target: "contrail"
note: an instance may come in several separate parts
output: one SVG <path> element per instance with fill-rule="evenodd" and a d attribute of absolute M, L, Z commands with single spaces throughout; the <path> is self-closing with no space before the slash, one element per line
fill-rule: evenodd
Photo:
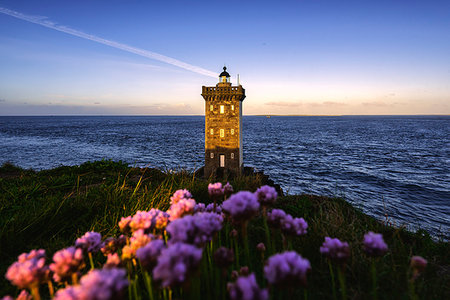
<path fill-rule="evenodd" d="M 139 55 L 148 58 L 157 60 L 169 64 L 206 76 L 217 78 L 219 74 L 181 61 L 161 54 L 137 48 L 113 41 L 105 39 L 73 29 L 65 26 L 59 25 L 47 19 L 46 17 L 26 15 L 6 8 L 0 7 L 0 12 L 7 15 L 36 24 L 62 32 L 109 46 L 115 48 Z"/>

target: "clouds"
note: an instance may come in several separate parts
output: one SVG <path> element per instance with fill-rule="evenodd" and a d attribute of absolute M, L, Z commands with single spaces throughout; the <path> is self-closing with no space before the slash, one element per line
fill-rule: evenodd
<path fill-rule="evenodd" d="M 174 58 L 170 57 L 154 52 L 137 48 L 93 35 L 89 34 L 61 25 L 55 23 L 42 16 L 32 16 L 23 14 L 6 8 L 0 7 L 0 13 L 2 13 L 19 19 L 33 23 L 78 37 L 99 43 L 144 57 L 160 61 L 192 72 L 211 77 L 217 78 L 218 74 L 200 67 L 183 62 Z"/>
<path fill-rule="evenodd" d="M 0 103 L 5 102 L 6 102 L 6 100 L 1 98 L 0 99 Z"/>

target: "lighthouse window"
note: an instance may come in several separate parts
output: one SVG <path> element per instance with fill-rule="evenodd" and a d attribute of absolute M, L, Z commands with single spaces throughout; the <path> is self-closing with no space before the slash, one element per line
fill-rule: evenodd
<path fill-rule="evenodd" d="M 231 153 L 231 159 L 234 159 L 234 153 Z"/>
<path fill-rule="evenodd" d="M 213 135 L 214 134 L 214 130 L 212 129 L 210 129 L 210 134 Z"/>
<path fill-rule="evenodd" d="M 234 135 L 234 129 L 231 129 L 231 134 Z"/>
<path fill-rule="evenodd" d="M 224 105 L 220 105 L 220 113 L 223 114 L 224 112 Z"/>
<path fill-rule="evenodd" d="M 213 105 L 210 105 L 210 111 L 213 111 Z"/>
<path fill-rule="evenodd" d="M 235 111 L 234 110 L 234 105 L 231 105 L 231 110 Z"/>
<path fill-rule="evenodd" d="M 212 151 L 210 154 L 210 158 L 214 158 L 214 153 Z"/>
<path fill-rule="evenodd" d="M 224 137 L 224 129 L 220 129 L 220 137 Z"/>

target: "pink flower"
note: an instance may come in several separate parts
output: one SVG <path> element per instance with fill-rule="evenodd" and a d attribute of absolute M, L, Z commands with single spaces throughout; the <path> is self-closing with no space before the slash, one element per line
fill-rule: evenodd
<path fill-rule="evenodd" d="M 231 196 L 228 200 L 223 202 L 222 207 L 224 211 L 231 215 L 234 221 L 240 222 L 241 221 L 246 221 L 252 217 L 258 212 L 260 205 L 256 197 L 253 193 L 246 191 L 241 191 Z"/>
<path fill-rule="evenodd" d="M 147 232 L 149 232 L 155 229 L 162 229 L 166 226 L 168 222 L 169 216 L 166 212 L 160 211 L 162 210 L 152 208 L 149 212 L 143 211 L 137 211 L 135 215 L 132 218 L 129 224 L 130 227 L 133 232 L 137 230 L 142 229 Z"/>
<path fill-rule="evenodd" d="M 427 265 L 427 260 L 420 256 L 413 256 L 411 259 L 410 265 L 413 270 L 413 274 L 412 276 L 413 280 L 417 279 L 417 278 L 425 269 Z"/>
<path fill-rule="evenodd" d="M 208 192 L 210 197 L 214 199 L 214 198 L 217 199 L 223 196 L 224 194 L 224 188 L 222 187 L 222 183 L 218 182 L 216 183 L 210 183 L 208 186 Z"/>
<path fill-rule="evenodd" d="M 273 205 L 276 201 L 278 195 L 275 189 L 275 188 L 266 185 L 263 186 L 257 189 L 255 193 L 261 205 L 265 206 L 269 205 Z"/>
<path fill-rule="evenodd" d="M 39 250 L 33 250 L 29 253 L 23 253 L 18 257 L 18 261 L 14 263 L 9 267 L 5 276 L 14 285 L 20 288 L 27 288 L 31 289 L 33 286 L 37 286 L 41 283 L 46 281 L 48 276 L 48 268 L 45 264 L 45 250 L 41 249 Z"/>
<path fill-rule="evenodd" d="M 254 273 L 247 276 L 242 276 L 238 277 L 235 283 L 228 283 L 227 287 L 231 300 L 267 300 L 269 297 L 267 289 L 260 289 L 256 281 Z"/>
<path fill-rule="evenodd" d="M 233 192 L 234 191 L 232 186 L 228 181 L 227 184 L 223 187 L 224 191 L 224 195 L 227 197 L 229 197 Z"/>
<path fill-rule="evenodd" d="M 183 198 L 172 204 L 167 212 L 170 215 L 169 220 L 172 221 L 180 218 L 186 215 L 193 214 L 196 203 L 194 199 L 187 199 Z"/>
<path fill-rule="evenodd" d="M 132 220 L 132 217 L 130 216 L 126 217 L 122 217 L 120 222 L 118 224 L 121 231 L 125 234 L 127 234 L 131 232 L 131 229 L 130 224 Z"/>
<path fill-rule="evenodd" d="M 83 253 L 81 248 L 70 247 L 69 248 L 63 249 L 55 253 L 53 257 L 53 262 L 50 266 L 50 270 L 53 271 L 53 279 L 57 282 L 62 282 L 67 281 L 71 278 L 72 274 L 76 273 L 84 267 Z"/>
<path fill-rule="evenodd" d="M 306 275 L 309 270 L 311 270 L 311 266 L 309 260 L 303 258 L 298 254 L 294 251 L 289 251 L 283 253 L 274 255 L 269 258 L 265 267 L 264 268 L 264 273 L 266 278 L 270 284 L 280 286 L 289 286 L 306 285 Z"/>
<path fill-rule="evenodd" d="M 87 251 L 88 252 L 98 252 L 103 246 L 102 242 L 101 241 L 101 234 L 96 232 L 91 231 L 93 232 L 87 232 L 81 237 L 76 240 L 75 245 L 77 248 L 81 248 Z"/>
<path fill-rule="evenodd" d="M 345 262 L 349 256 L 350 254 L 350 250 L 349 246 L 347 242 L 341 242 L 339 239 L 335 238 L 325 237 L 325 241 L 324 242 L 320 248 L 320 253 L 326 256 L 332 260 L 334 260 L 340 262 Z"/>
<path fill-rule="evenodd" d="M 364 242 L 363 240 L 364 247 L 364 251 L 370 256 L 383 256 L 388 250 L 388 248 L 385 242 L 384 242 L 382 234 L 377 234 L 372 232 L 368 232 L 368 233 L 364 235 Z"/>
<path fill-rule="evenodd" d="M 143 229 L 139 230 L 135 231 L 130 239 L 130 244 L 125 246 L 122 250 L 122 259 L 130 259 L 134 258 L 138 249 L 144 246 L 156 237 L 150 234 L 146 234 Z"/>
<path fill-rule="evenodd" d="M 114 254 L 108 254 L 107 256 L 107 260 L 104 266 L 102 267 L 107 268 L 116 268 L 121 266 L 121 261 L 119 255 L 116 253 L 112 253 Z"/>
<path fill-rule="evenodd" d="M 170 199 L 171 200 L 170 204 L 173 204 L 178 202 L 179 200 L 184 199 L 188 199 L 192 198 L 192 194 L 186 189 L 180 190 L 182 189 L 178 190 L 177 190 Z"/>

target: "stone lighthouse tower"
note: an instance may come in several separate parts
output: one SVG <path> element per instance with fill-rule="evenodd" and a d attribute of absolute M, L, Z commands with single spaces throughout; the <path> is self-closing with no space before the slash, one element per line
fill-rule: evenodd
<path fill-rule="evenodd" d="M 219 81 L 216 86 L 210 87 L 202 86 L 202 95 L 205 101 L 205 164 L 204 173 L 206 178 L 212 175 L 222 176 L 229 174 L 236 174 L 240 173 L 243 165 L 242 148 L 242 102 L 245 97 L 245 89 L 239 84 L 236 86 L 232 86 L 229 74 L 224 66 L 223 71 L 219 76 Z"/>

